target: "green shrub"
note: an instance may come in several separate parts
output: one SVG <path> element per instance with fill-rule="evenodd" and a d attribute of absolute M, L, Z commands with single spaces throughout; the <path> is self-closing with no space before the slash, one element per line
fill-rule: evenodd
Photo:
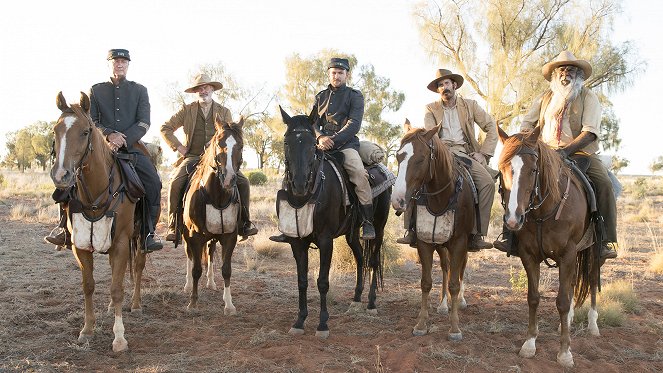
<path fill-rule="evenodd" d="M 259 171 L 253 171 L 248 174 L 248 178 L 250 185 L 263 185 L 267 183 L 268 179 L 266 175 L 263 172 Z"/>
<path fill-rule="evenodd" d="M 512 290 L 517 291 L 528 291 L 528 281 L 526 272 L 524 269 L 520 269 L 520 271 L 516 272 L 513 266 L 510 266 L 509 271 L 509 281 L 511 285 Z"/>

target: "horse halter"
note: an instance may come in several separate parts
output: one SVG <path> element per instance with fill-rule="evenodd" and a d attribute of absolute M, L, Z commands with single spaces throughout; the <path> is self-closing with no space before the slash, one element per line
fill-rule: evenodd
<path fill-rule="evenodd" d="M 535 157 L 535 162 L 537 166 L 535 169 L 535 175 L 534 188 L 533 188 L 529 198 L 528 205 L 523 214 L 524 215 L 530 211 L 538 209 L 545 201 L 549 194 L 548 192 L 545 196 L 541 196 L 541 188 L 539 160 L 539 154 L 534 149 L 521 145 L 518 151 L 515 155 L 531 155 Z M 500 179 L 500 184 L 499 191 L 501 198 L 501 203 L 506 212 L 506 204 L 504 196 L 503 179 L 501 172 L 499 175 Z M 539 203 L 534 203 L 535 199 L 537 199 Z"/>
<path fill-rule="evenodd" d="M 315 177 L 318 170 L 313 166 L 317 161 L 322 166 L 322 162 L 325 158 L 325 153 L 317 150 L 315 144 L 312 146 L 314 155 L 313 159 L 310 164 L 309 171 L 305 184 L 305 189 L 311 193 L 315 192 Z M 297 135 L 298 133 L 309 134 L 315 137 L 315 135 L 312 130 L 302 127 L 290 129 L 284 134 L 284 138 L 291 134 Z M 293 180 L 287 155 L 284 159 L 285 171 L 285 176 L 288 186 L 292 187 Z M 284 145 L 287 149 L 287 141 L 284 140 Z M 322 172 L 320 166 L 318 171 Z"/>
<path fill-rule="evenodd" d="M 423 143 L 429 150 L 428 163 L 429 175 L 428 179 L 424 179 L 419 187 L 415 191 L 410 199 L 417 199 L 420 195 L 432 196 L 436 195 L 442 192 L 448 188 L 452 184 L 453 178 L 450 178 L 449 182 L 445 186 L 438 190 L 434 192 L 424 192 L 424 185 L 428 182 L 432 180 L 434 175 L 434 161 L 437 159 L 435 155 L 435 148 L 433 140 L 427 143 L 419 133 L 416 137 L 416 139 Z"/>
<path fill-rule="evenodd" d="M 209 167 L 213 169 L 217 178 L 222 186 L 224 182 L 226 175 L 226 169 L 219 161 L 217 156 L 218 154 L 217 150 L 221 148 L 218 142 L 214 141 L 212 145 L 215 149 L 215 154 L 213 158 L 214 160 L 214 165 L 209 165 Z M 233 187 L 236 183 L 236 177 L 232 181 Z M 239 170 L 234 170 L 236 174 Z M 232 168 L 234 169 L 234 164 Z"/>

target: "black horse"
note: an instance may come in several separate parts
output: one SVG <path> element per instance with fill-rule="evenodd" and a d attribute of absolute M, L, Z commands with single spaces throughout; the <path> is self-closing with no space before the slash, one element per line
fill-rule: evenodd
<path fill-rule="evenodd" d="M 285 194 L 290 204 L 294 206 L 302 206 L 308 203 L 314 203 L 312 232 L 304 237 L 296 238 L 288 238 L 297 266 L 299 297 L 299 311 L 297 320 L 290 330 L 290 334 L 303 334 L 305 321 L 308 315 L 307 300 L 308 274 L 308 250 L 312 242 L 320 251 L 320 266 L 317 284 L 320 295 L 320 321 L 315 335 L 324 339 L 329 335 L 327 301 L 326 297 L 329 287 L 329 274 L 332 256 L 334 238 L 344 235 L 348 244 L 353 252 L 357 268 L 355 290 L 351 309 L 360 308 L 365 276 L 370 276 L 370 288 L 368 298 L 367 312 L 377 314 L 375 301 L 378 282 L 382 282 L 382 263 L 380 251 L 382 245 L 385 225 L 387 221 L 391 195 L 391 186 L 373 199 L 376 238 L 365 242 L 362 249 L 359 234 L 361 220 L 356 208 L 346 207 L 343 185 L 329 159 L 331 155 L 316 148 L 316 137 L 313 130 L 312 118 L 302 115 L 291 117 L 281 108 L 282 118 L 287 127 L 284 137 L 284 145 L 286 169 Z M 336 169 L 344 173 L 341 165 Z"/>

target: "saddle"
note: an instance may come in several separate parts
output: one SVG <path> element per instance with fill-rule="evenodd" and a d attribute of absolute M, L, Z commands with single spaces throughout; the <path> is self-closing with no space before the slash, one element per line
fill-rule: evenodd
<path fill-rule="evenodd" d="M 139 199 L 145 196 L 145 188 L 135 169 L 135 165 L 137 161 L 137 155 L 130 153 L 122 153 L 118 152 L 116 156 L 116 161 L 127 196 L 133 204 Z"/>

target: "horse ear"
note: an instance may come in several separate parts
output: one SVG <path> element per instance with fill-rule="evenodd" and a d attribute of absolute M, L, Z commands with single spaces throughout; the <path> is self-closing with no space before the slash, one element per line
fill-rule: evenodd
<path fill-rule="evenodd" d="M 286 123 L 286 124 L 290 122 L 291 118 L 284 110 L 279 104 L 279 106 L 280 112 L 284 123 Z"/>
<path fill-rule="evenodd" d="M 502 144 L 503 143 L 509 138 L 509 135 L 498 125 L 500 124 L 496 124 L 497 129 L 499 138 Z"/>
<path fill-rule="evenodd" d="M 83 92 L 81 91 L 80 101 L 80 105 L 83 110 L 87 113 L 89 114 L 90 112 L 90 100 L 88 96 Z"/>
<path fill-rule="evenodd" d="M 62 93 L 62 91 L 60 91 L 57 96 L 56 99 L 56 104 L 57 106 L 62 112 L 70 110 L 69 109 L 69 107 Z"/>
<path fill-rule="evenodd" d="M 426 141 L 430 140 L 435 136 L 438 134 L 440 126 L 438 125 L 425 132 L 423 136 L 426 140 Z"/>
<path fill-rule="evenodd" d="M 404 133 L 405 133 L 409 132 L 412 128 L 412 127 L 408 118 L 406 118 L 403 127 Z"/>
<path fill-rule="evenodd" d="M 534 145 L 537 141 L 540 135 L 541 130 L 541 126 L 536 126 L 532 131 L 524 140 L 528 143 Z"/>
<path fill-rule="evenodd" d="M 238 122 L 236 124 L 237 127 L 242 128 L 243 128 L 244 123 L 245 119 L 243 115 L 240 115 Z"/>

